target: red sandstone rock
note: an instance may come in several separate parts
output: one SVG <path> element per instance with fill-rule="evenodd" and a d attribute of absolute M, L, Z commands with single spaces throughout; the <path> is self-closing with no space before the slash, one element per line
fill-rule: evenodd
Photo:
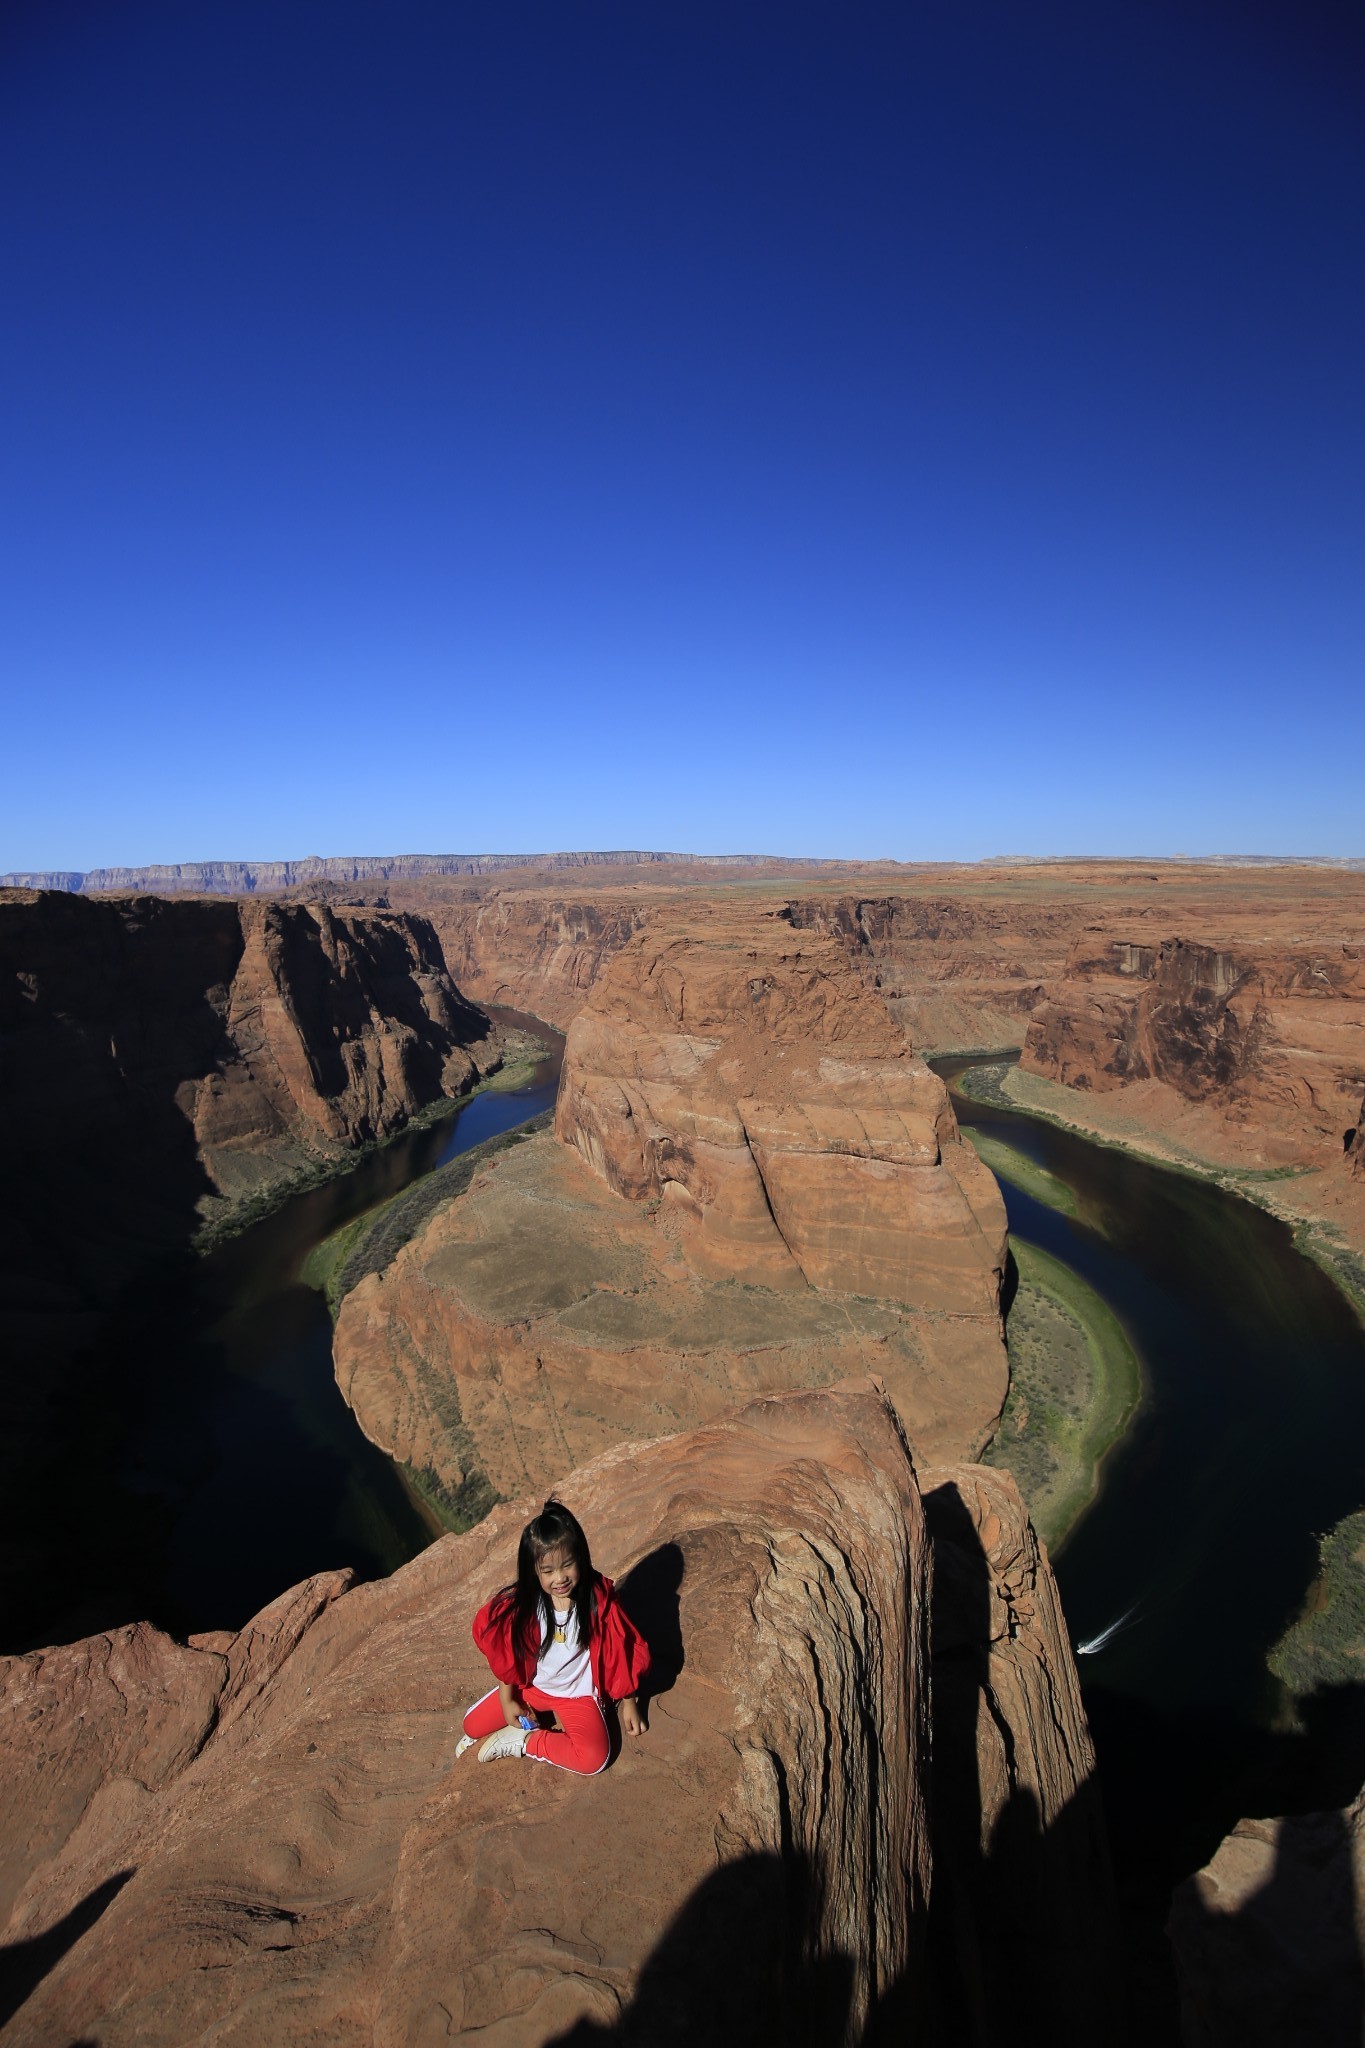
<path fill-rule="evenodd" d="M 652 926 L 613 959 L 569 1033 L 555 1129 L 620 1195 L 662 1201 L 677 1213 L 687 1260 L 699 1273 L 779 1287 L 804 1287 L 897 1300 L 917 1308 L 979 1313 L 996 1305 L 1005 1248 L 1003 1204 L 993 1180 L 960 1140 L 945 1087 L 912 1052 L 880 998 L 835 939 L 794 932 L 781 916 L 726 908 Z"/>
<path fill-rule="evenodd" d="M 1155 1081 L 1171 1092 L 1174 1107 L 1201 1103 L 1234 1141 L 1238 1131 L 1253 1135 L 1265 1163 L 1327 1165 L 1340 1160 L 1342 1139 L 1359 1095 L 1365 1052 L 1365 944 L 1335 943 L 1296 948 L 1210 944 L 1145 935 L 1089 933 L 1075 946 L 1064 977 L 1031 1023 L 1023 1065 L 1069 1086 L 1100 1092 Z"/>
<path fill-rule="evenodd" d="M 107 1394 L 103 1318 L 127 1287 L 201 1228 L 344 1161 L 353 1146 L 400 1130 L 413 1114 L 497 1064 L 503 1040 L 450 982 L 433 929 L 418 917 L 264 901 L 117 899 L 0 893 L 0 1117 L 6 1164 L 0 1199 L 0 1586 L 18 1605 L 55 1545 L 80 1542 L 49 1510 L 52 1499 L 85 1487 L 91 1451 L 90 1413 Z M 21 1615 L 0 1640 L 33 1640 Z"/>
<path fill-rule="evenodd" d="M 1320 2048 L 1359 2041 L 1365 2007 L 1365 1803 L 1365 1793 L 1343 1812 L 1239 1822 L 1206 1867 L 1177 1890 L 1168 1924 L 1180 1982 L 1183 2038 L 1190 2048 Z"/>
<path fill-rule="evenodd" d="M 232 2042 L 399 2044 L 473 2033 L 509 2048 L 627 2012 L 640 2038 L 774 2044 L 811 2025 L 828 2042 L 857 2041 L 871 2012 L 922 1993 L 924 1911 L 930 1880 L 927 1810 L 927 1540 L 912 1471 L 892 1412 L 874 1391 L 845 1390 L 764 1402 L 691 1436 L 632 1446 L 575 1475 L 562 1489 L 655 1640 L 664 1690 L 651 1706 L 649 1732 L 592 1782 L 532 1765 L 454 1760 L 459 1712 L 488 1682 L 467 1632 L 473 1608 L 507 1573 L 531 1497 L 506 1506 L 465 1537 L 445 1539 L 390 1579 L 334 1597 L 335 1585 L 299 1589 L 304 1615 L 258 1624 L 280 1652 L 232 1716 L 212 1717 L 234 1655 L 177 1648 L 148 1630 L 130 1631 L 140 1657 L 76 1694 L 40 1659 L 1 1665 L 9 1836 L 30 1845 L 3 1938 L 21 1944 L 49 1934 L 53 1964 L 4 2033 L 13 2048 L 88 2037 L 109 2048 Z M 57 1655 L 79 1673 L 100 1656 L 88 1643 Z M 88 1898 L 97 1917 L 65 1921 Z"/>
<path fill-rule="evenodd" d="M 451 974 L 473 1000 L 525 1011 L 564 1029 L 586 998 L 606 961 L 639 929 L 648 914 L 643 902 L 577 900 L 498 888 L 486 895 L 472 889 L 453 899 L 434 894 L 424 905 L 440 938 Z"/>
<path fill-rule="evenodd" d="M 555 1473 L 633 1439 L 692 1428 L 757 1393 L 828 1384 L 858 1372 L 880 1375 L 917 1447 L 928 1457 L 972 1454 L 990 1437 L 1005 1396 L 1008 1370 L 997 1316 L 918 1313 L 900 1304 L 800 1288 L 764 1288 L 702 1278 L 690 1267 L 669 1217 L 614 1195 L 575 1153 L 544 1133 L 499 1155 L 480 1171 L 467 1193 L 438 1213 L 383 1271 L 361 1281 L 343 1300 L 334 1336 L 336 1379 L 367 1435 L 391 1454 L 431 1472 L 461 1504 L 550 1483 Z"/>

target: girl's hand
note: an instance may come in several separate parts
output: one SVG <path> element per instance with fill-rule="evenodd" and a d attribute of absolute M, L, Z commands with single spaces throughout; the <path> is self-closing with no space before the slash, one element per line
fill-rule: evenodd
<path fill-rule="evenodd" d="M 519 1727 L 522 1714 L 525 1710 L 512 1687 L 505 1685 L 499 1685 L 499 1700 L 506 1724 L 512 1727 Z"/>
<path fill-rule="evenodd" d="M 619 1717 L 622 1729 L 628 1735 L 634 1738 L 640 1736 L 645 1730 L 646 1724 L 636 1697 L 630 1697 L 619 1702 Z"/>

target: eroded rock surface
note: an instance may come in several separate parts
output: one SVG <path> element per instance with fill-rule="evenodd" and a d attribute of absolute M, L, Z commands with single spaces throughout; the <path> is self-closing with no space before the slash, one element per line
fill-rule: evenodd
<path fill-rule="evenodd" d="M 1101 1093 L 1155 1081 L 1184 1103 L 1204 1106 L 1229 1140 L 1249 1139 L 1265 1165 L 1337 1163 L 1358 1102 L 1365 1051 L 1365 943 L 1320 944 L 1298 948 L 1208 944 L 1177 937 L 1117 936 L 1089 932 L 1074 948 L 1063 977 L 1029 1027 L 1024 1067 L 1075 1088 Z"/>
<path fill-rule="evenodd" d="M 1341 2048 L 1360 2041 L 1365 2024 L 1365 1799 L 1364 1793 L 1344 1811 L 1239 1823 L 1203 1870 L 1176 1891 L 1168 1926 L 1180 1979 L 1182 2035 L 1189 2048 Z"/>
<path fill-rule="evenodd" d="M 613 959 L 568 1033 L 555 1130 L 619 1194 L 636 1201 L 656 1200 L 675 1213 L 688 1262 L 701 1274 L 781 1288 L 815 1287 L 956 1313 L 987 1313 L 997 1306 L 1005 1249 L 1005 1212 L 994 1180 L 960 1139 L 945 1087 L 914 1053 L 877 992 L 833 938 L 795 931 L 781 914 L 703 909 L 650 928 Z"/>
<path fill-rule="evenodd" d="M 923 1454 L 953 1457 L 986 1441 L 1005 1397 L 1007 1366 L 997 1317 L 917 1313 L 897 1303 L 697 1277 L 663 1217 L 619 1198 L 572 1152 L 544 1133 L 501 1154 L 380 1273 L 365 1278 L 343 1301 L 333 1340 L 337 1382 L 369 1437 L 392 1454 L 432 1473 L 458 1501 L 477 1479 L 502 1495 L 549 1483 L 554 1474 L 611 1446 L 694 1425 L 757 1393 L 830 1384 L 860 1370 L 880 1375 Z"/>
<path fill-rule="evenodd" d="M 464 1537 L 444 1539 L 389 1580 L 345 1592 L 335 1578 L 298 1589 L 236 1639 L 181 1649 L 145 1629 L 0 1666 L 0 1730 L 15 1881 L 4 1938 L 19 1966 L 33 1949 L 52 1963 L 3 2035 L 16 2048 L 89 2037 L 105 2048 L 189 2048 L 192 2043 L 426 2043 L 466 2031 L 507 2048 L 622 2024 L 624 2039 L 733 2043 L 860 2040 L 867 2020 L 920 1999 L 928 1888 L 928 1536 L 895 1414 L 874 1389 L 767 1400 L 695 1433 L 614 1452 L 564 1483 L 563 1492 L 653 1643 L 659 1668 L 648 1733 L 596 1781 L 532 1765 L 453 1760 L 460 1712 L 488 1683 L 468 1633 L 473 1608 L 510 1572 L 518 1529 L 539 1498 L 512 1502 Z"/>

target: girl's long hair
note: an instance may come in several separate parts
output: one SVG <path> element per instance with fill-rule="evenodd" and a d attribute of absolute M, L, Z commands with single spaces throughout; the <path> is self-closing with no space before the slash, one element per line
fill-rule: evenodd
<path fill-rule="evenodd" d="M 588 1645 L 596 1622 L 598 1576 L 592 1564 L 586 1535 L 573 1513 L 552 1496 L 524 1529 L 519 1542 L 516 1580 L 496 1597 L 511 1610 L 513 1648 L 519 1665 L 534 1664 L 540 1645 L 549 1641 L 554 1627 L 552 1603 L 540 1584 L 536 1568 L 545 1555 L 563 1548 L 578 1567 L 578 1579 L 569 1601 L 577 1620 L 580 1644 Z"/>

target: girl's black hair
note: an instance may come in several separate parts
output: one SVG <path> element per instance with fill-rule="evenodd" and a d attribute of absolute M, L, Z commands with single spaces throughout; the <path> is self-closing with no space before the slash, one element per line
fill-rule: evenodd
<path fill-rule="evenodd" d="M 577 1619 L 580 1644 L 588 1644 L 595 1624 L 597 1609 L 597 1574 L 591 1562 L 587 1538 L 575 1515 L 553 1496 L 524 1528 L 519 1542 L 516 1580 L 499 1595 L 511 1606 L 513 1645 L 519 1664 L 534 1663 L 539 1645 L 549 1641 L 554 1626 L 552 1605 L 537 1576 L 538 1562 L 552 1551 L 566 1550 L 578 1569 L 578 1579 L 569 1601 Z"/>

